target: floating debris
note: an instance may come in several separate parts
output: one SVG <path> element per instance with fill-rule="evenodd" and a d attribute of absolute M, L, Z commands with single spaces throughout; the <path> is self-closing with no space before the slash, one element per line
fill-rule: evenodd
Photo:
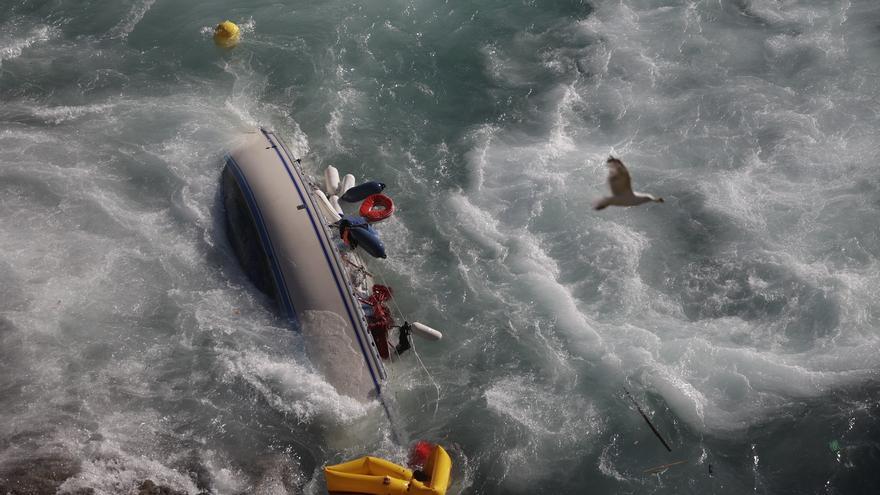
<path fill-rule="evenodd" d="M 636 407 L 638 411 L 654 433 L 668 451 L 671 452 L 672 450 L 671 448 L 651 422 L 645 413 L 626 388 L 624 388 L 624 391 Z"/>
<path fill-rule="evenodd" d="M 661 465 L 650 468 L 642 472 L 645 474 L 655 474 L 666 470 L 671 467 L 689 462 L 686 460 L 677 461 L 670 463 Z"/>

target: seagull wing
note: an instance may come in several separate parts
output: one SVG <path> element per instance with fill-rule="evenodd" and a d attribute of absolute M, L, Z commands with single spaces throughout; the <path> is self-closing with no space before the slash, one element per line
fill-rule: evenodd
<path fill-rule="evenodd" d="M 596 210 L 601 210 L 609 206 L 611 202 L 612 198 L 613 197 L 605 197 L 593 202 L 593 208 Z"/>
<path fill-rule="evenodd" d="M 616 196 L 632 194 L 631 179 L 628 171 L 623 162 L 615 158 L 607 160 L 607 165 L 609 169 L 608 181 L 612 194 Z"/>

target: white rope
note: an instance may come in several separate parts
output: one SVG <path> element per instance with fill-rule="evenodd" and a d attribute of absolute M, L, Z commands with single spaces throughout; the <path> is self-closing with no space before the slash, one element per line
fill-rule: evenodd
<path fill-rule="evenodd" d="M 415 347 L 415 338 L 410 334 L 409 338 L 410 340 L 411 350 L 416 357 L 421 367 L 436 390 L 436 400 L 432 418 L 436 418 L 436 415 L 439 409 L 439 404 L 441 396 L 441 389 L 439 385 L 425 365 Z M 403 312 L 397 304 L 395 299 L 392 294 L 391 301 L 398 315 L 404 316 Z M 384 286 L 389 287 L 383 276 L 380 273 L 378 276 Z"/>
<path fill-rule="evenodd" d="M 416 350 L 415 345 L 413 341 L 414 339 L 410 336 L 411 342 L 411 349 L 428 378 L 434 387 L 436 392 L 436 398 L 434 410 L 432 414 L 432 419 L 435 419 L 439 408 L 439 404 L 441 396 L 441 388 L 427 368 L 423 362 L 420 356 Z"/>

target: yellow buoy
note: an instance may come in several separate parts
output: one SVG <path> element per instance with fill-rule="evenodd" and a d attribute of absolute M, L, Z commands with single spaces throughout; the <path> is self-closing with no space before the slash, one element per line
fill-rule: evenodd
<path fill-rule="evenodd" d="M 226 48 L 231 48 L 237 45 L 240 40 L 240 28 L 234 23 L 232 21 L 226 20 L 217 25 L 214 31 L 213 38 L 216 45 Z"/>

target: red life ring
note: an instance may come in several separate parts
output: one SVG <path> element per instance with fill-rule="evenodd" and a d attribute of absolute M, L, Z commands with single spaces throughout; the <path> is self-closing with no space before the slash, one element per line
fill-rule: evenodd
<path fill-rule="evenodd" d="M 379 193 L 368 196 L 362 203 L 359 210 L 360 216 L 364 217 L 369 222 L 377 222 L 385 219 L 391 216 L 394 211 L 394 204 L 389 196 Z"/>

